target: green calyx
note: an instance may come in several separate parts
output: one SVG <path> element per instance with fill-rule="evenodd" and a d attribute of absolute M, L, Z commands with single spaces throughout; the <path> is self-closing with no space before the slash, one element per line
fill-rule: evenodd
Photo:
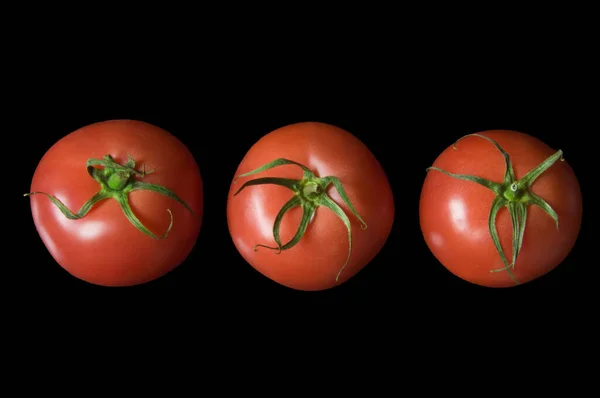
<path fill-rule="evenodd" d="M 170 209 L 166 209 L 170 216 L 170 223 L 168 229 L 161 236 L 157 236 L 145 227 L 133 212 L 129 204 L 128 193 L 138 190 L 152 191 L 173 199 L 181 204 L 197 218 L 195 214 L 189 206 L 169 189 L 163 186 L 139 181 L 136 177 L 142 178 L 156 170 L 146 171 L 144 165 L 142 171 L 135 170 L 135 160 L 128 154 L 128 161 L 123 165 L 116 163 L 110 155 L 105 155 L 102 160 L 92 158 L 87 160 L 86 165 L 88 174 L 100 184 L 100 190 L 81 207 L 78 212 L 74 213 L 69 209 L 57 198 L 44 192 L 32 192 L 23 195 L 28 196 L 36 194 L 42 194 L 48 197 L 68 219 L 74 220 L 83 218 L 92 208 L 95 204 L 103 200 L 112 198 L 119 204 L 125 216 L 138 230 L 155 239 L 165 239 L 173 226 L 173 215 Z"/>
<path fill-rule="evenodd" d="M 287 159 L 279 158 L 245 174 L 240 175 L 233 180 L 234 184 L 240 178 L 259 173 L 281 165 L 298 165 L 303 171 L 303 179 L 293 179 L 270 177 L 259 178 L 245 182 L 234 195 L 238 195 L 246 187 L 255 185 L 272 184 L 286 187 L 294 193 L 293 197 L 281 208 L 275 219 L 273 227 L 273 234 L 277 247 L 258 244 L 253 247 L 255 251 L 262 247 L 274 250 L 278 254 L 295 246 L 303 237 L 319 206 L 328 207 L 344 224 L 348 230 L 349 249 L 347 258 L 336 277 L 336 282 L 349 261 L 352 250 L 352 234 L 350 220 L 338 204 L 327 195 L 327 189 L 332 183 L 344 202 L 361 223 L 361 229 L 367 229 L 367 225 L 358 213 L 350 201 L 339 179 L 334 176 L 330 176 L 318 178 L 310 169 L 303 165 Z M 299 206 L 304 211 L 297 232 L 290 241 L 282 245 L 280 237 L 280 227 L 283 217 L 288 210 Z"/>
<path fill-rule="evenodd" d="M 470 136 L 480 137 L 492 143 L 504 157 L 506 169 L 504 179 L 501 183 L 494 182 L 475 176 L 451 173 L 436 167 L 429 167 L 426 171 L 435 170 L 457 179 L 473 182 L 481 185 L 493 191 L 496 196 L 492 203 L 488 221 L 489 231 L 494 244 L 505 267 L 489 271 L 496 272 L 506 270 L 515 283 L 519 284 L 513 273 L 518 256 L 522 246 L 526 223 L 528 206 L 535 205 L 539 207 L 554 220 L 558 230 L 559 222 L 557 214 L 546 201 L 533 193 L 530 189 L 535 180 L 558 160 L 564 161 L 561 150 L 559 150 L 526 174 L 521 180 L 516 180 L 509 155 L 501 148 L 499 144 L 490 138 L 479 134 L 469 134 L 458 140 L 453 147 L 456 151 L 456 144 L 461 140 Z M 513 228 L 512 237 L 512 258 L 510 264 L 508 261 L 501 245 L 496 227 L 496 217 L 501 207 L 507 207 L 510 215 Z"/>

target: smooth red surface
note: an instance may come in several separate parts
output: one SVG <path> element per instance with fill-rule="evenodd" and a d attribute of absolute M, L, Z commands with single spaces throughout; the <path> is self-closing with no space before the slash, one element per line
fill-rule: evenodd
<path fill-rule="evenodd" d="M 490 273 L 491 269 L 504 268 L 503 264 L 494 246 L 489 232 L 488 221 L 491 205 L 495 195 L 492 191 L 475 183 L 459 180 L 435 171 L 429 171 L 425 179 L 420 199 L 420 222 L 425 241 L 436 258 L 453 274 L 475 284 L 491 287 L 507 287 L 515 285 L 506 271 Z M 582 202 L 579 184 L 573 171 L 566 161 L 558 161 L 539 177 L 532 186 L 532 192 L 546 200 L 558 214 L 561 230 L 556 229 L 554 220 L 537 206 L 529 206 L 523 245 L 516 264 L 514 274 L 519 282 L 524 283 L 540 277 L 558 266 L 566 257 L 574 245 L 579 232 L 582 214 Z M 436 160 L 432 165 L 453 173 L 474 175 L 502 183 L 505 171 L 504 159 L 499 151 L 487 140 L 477 137 L 468 137 L 458 142 L 456 151 L 450 145 Z M 534 167 L 556 152 L 538 139 L 520 132 L 495 130 L 481 133 L 497 141 L 510 156 L 517 180 L 521 178 Z M 508 210 L 504 207 L 498 214 L 496 224 L 502 246 L 508 259 L 512 257 L 512 226 Z"/>
<path fill-rule="evenodd" d="M 386 176 L 380 164 L 366 146 L 351 134 L 337 127 L 320 123 L 308 122 L 286 126 L 274 131 L 260 139 L 248 152 L 237 169 L 236 176 L 254 169 L 277 158 L 286 158 L 301 163 L 313 171 L 317 177 L 332 175 L 340 179 L 350 200 L 368 225 L 368 229 L 362 231 L 360 223 L 344 203 L 333 186 L 328 189 L 329 195 L 346 213 L 351 221 L 353 240 L 353 250 L 348 264 L 339 278 L 339 285 L 351 278 L 372 260 L 383 246 L 391 230 L 394 217 L 394 204 L 392 192 Z M 320 207 L 301 241 L 294 247 L 279 254 L 264 248 L 253 251 L 254 244 L 276 245 L 273 236 L 273 225 L 276 215 L 293 194 L 288 188 L 272 185 L 250 186 L 234 197 L 234 193 L 248 180 L 267 176 L 300 179 L 304 173 L 298 166 L 284 165 L 253 176 L 241 178 L 230 188 L 227 210 L 228 225 L 234 244 L 246 261 L 265 276 L 287 287 L 310 291 L 328 289 L 338 284 L 335 278 L 348 256 L 348 234 L 343 222 L 329 209 Z M 282 243 L 288 242 L 296 232 L 302 213 L 301 208 L 294 208 L 285 215 L 281 225 L 281 235 Z"/>
<path fill-rule="evenodd" d="M 110 199 L 100 202 L 84 217 L 78 220 L 68 220 L 44 194 L 30 196 L 33 221 L 44 243 L 55 260 L 72 275 L 94 284 L 110 286 L 122 286 L 139 284 L 158 278 L 176 267 L 188 256 L 196 241 L 202 223 L 178 203 L 157 193 L 145 191 L 134 191 L 128 195 L 131 208 L 146 227 L 160 237 L 168 227 L 170 219 L 167 209 L 172 211 L 174 219 L 173 227 L 166 239 L 156 240 L 142 233 L 129 222 L 115 200 Z M 155 172 L 143 178 L 144 182 L 162 185 L 170 189 L 190 206 L 201 219 L 203 203 L 202 179 L 198 167 L 191 153 L 177 138 L 158 127 L 140 121 L 116 120 L 89 125 L 70 134 L 58 141 L 42 158 L 33 177 L 30 191 L 41 191 L 55 196 L 75 213 L 101 187 L 86 171 L 87 158 L 101 158 L 108 153 L 122 165 L 130 154 L 135 160 L 138 171 L 145 163 L 147 171 L 155 168 Z"/>

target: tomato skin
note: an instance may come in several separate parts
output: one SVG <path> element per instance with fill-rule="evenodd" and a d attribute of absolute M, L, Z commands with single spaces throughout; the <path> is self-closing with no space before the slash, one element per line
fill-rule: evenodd
<path fill-rule="evenodd" d="M 167 237 L 161 240 L 152 239 L 134 227 L 128 220 L 116 200 L 108 199 L 97 203 L 87 215 L 77 220 L 68 220 L 45 195 L 30 195 L 32 216 L 38 233 L 53 258 L 67 271 L 75 277 L 93 284 L 107 286 L 131 286 L 151 281 L 162 276 L 182 263 L 193 248 L 200 230 L 203 210 L 203 193 L 202 180 L 197 163 L 183 143 L 163 129 L 144 122 L 132 120 L 112 120 L 89 125 L 75 131 L 61 139 L 49 149 L 39 162 L 32 179 L 31 190 L 45 192 L 58 198 L 74 213 L 100 189 L 100 185 L 86 171 L 87 158 L 101 159 L 109 153 L 120 165 L 126 162 L 128 153 L 136 162 L 136 169 L 141 170 L 144 163 L 147 170 L 155 169 L 154 173 L 146 175 L 141 181 L 165 186 L 185 201 L 196 214 L 197 219 L 179 203 L 155 192 L 137 191 L 129 193 L 129 203 L 134 213 L 145 226 L 157 235 L 162 235 L 168 228 L 170 219 L 167 209 L 173 212 L 173 226 Z"/>
<path fill-rule="evenodd" d="M 425 240 L 433 255 L 453 274 L 469 282 L 486 287 L 510 287 L 516 285 L 506 271 L 490 273 L 492 269 L 505 268 L 493 244 L 488 227 L 489 213 L 495 194 L 481 185 L 456 179 L 435 171 L 429 171 L 424 182 L 420 198 L 420 225 Z M 531 191 L 547 201 L 559 217 L 559 231 L 552 218 L 537 206 L 529 206 L 523 243 L 513 274 L 521 284 L 538 278 L 554 269 L 565 259 L 575 243 L 580 229 L 582 214 L 582 202 L 580 186 L 574 173 L 566 161 L 557 161 L 532 184 Z M 505 170 L 504 159 L 498 150 L 487 140 L 476 137 L 466 137 L 457 144 L 455 149 L 451 146 L 442 152 L 432 165 L 453 173 L 474 175 L 496 182 L 502 182 Z M 538 139 L 520 132 L 501 130 L 492 130 L 479 133 L 495 140 L 510 156 L 516 178 L 521 179 L 525 174 L 556 152 Z M 512 255 L 512 226 L 508 210 L 504 207 L 499 212 L 496 219 L 496 226 L 502 246 L 508 258 Z"/>
<path fill-rule="evenodd" d="M 236 176 L 254 169 L 278 158 L 285 158 L 301 163 L 313 171 L 317 177 L 338 176 L 351 202 L 368 225 L 366 230 L 361 230 L 361 224 L 345 204 L 333 186 L 328 187 L 328 194 L 346 213 L 351 222 L 353 247 L 349 262 L 337 281 L 336 277 L 348 255 L 348 232 L 343 223 L 330 209 L 319 207 L 304 236 L 296 246 L 279 254 L 265 248 L 252 249 L 257 244 L 276 245 L 273 235 L 273 226 L 276 215 L 293 194 L 289 188 L 273 185 L 259 185 L 246 188 L 236 196 L 233 196 L 244 182 L 255 177 L 275 177 L 301 179 L 303 174 L 298 166 L 290 165 L 280 166 L 251 177 L 245 177 L 231 185 L 227 206 L 228 227 L 234 244 L 245 260 L 258 271 L 275 282 L 296 290 L 313 291 L 329 289 L 350 279 L 371 261 L 382 248 L 390 233 L 394 217 L 394 203 L 392 191 L 384 171 L 375 157 L 363 143 L 343 129 L 323 123 L 305 122 L 282 127 L 264 136 L 250 148 L 237 169 Z M 281 226 L 281 239 L 284 244 L 293 237 L 298 227 L 302 214 L 301 208 L 293 208 L 284 217 Z"/>

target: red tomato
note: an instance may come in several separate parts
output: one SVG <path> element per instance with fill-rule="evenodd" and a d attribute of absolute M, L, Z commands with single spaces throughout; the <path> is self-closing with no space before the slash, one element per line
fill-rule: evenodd
<path fill-rule="evenodd" d="M 392 227 L 394 216 L 394 204 L 392 192 L 386 175 L 378 161 L 364 144 L 351 134 L 337 127 L 321 123 L 298 123 L 277 129 L 260 139 L 248 152 L 240 164 L 236 174 L 240 178 L 231 185 L 227 208 L 228 225 L 234 244 L 245 260 L 262 274 L 280 284 L 298 290 L 312 291 L 328 289 L 346 281 L 355 275 L 373 259 L 386 242 Z M 278 159 L 283 159 L 299 163 L 282 165 L 253 173 L 251 178 L 248 173 Z M 290 208 L 281 219 L 279 227 L 276 218 L 287 203 Z M 279 250 L 276 238 L 279 233 L 281 250 Z"/>
<path fill-rule="evenodd" d="M 536 138 L 519 132 L 499 130 L 466 136 L 440 154 L 427 173 L 420 198 L 420 222 L 425 241 L 436 258 L 453 274 L 474 284 L 490 287 L 509 287 L 531 281 L 549 272 L 564 260 L 574 245 L 580 229 L 582 214 L 582 202 L 580 189 L 576 176 L 565 160 L 561 161 L 562 151 L 555 151 Z M 479 177 L 485 180 L 471 181 L 466 177 L 449 175 L 445 172 Z M 496 232 L 501 250 L 493 243 Z M 507 159 L 503 158 L 502 149 L 507 153 Z"/>
<path fill-rule="evenodd" d="M 160 128 L 140 121 L 114 120 L 86 126 L 64 137 L 48 150 L 39 163 L 32 180 L 31 191 L 39 194 L 30 195 L 34 223 L 46 247 L 57 262 L 72 275 L 93 284 L 108 286 L 124 286 L 140 284 L 160 277 L 176 267 L 187 257 L 194 245 L 200 230 L 203 206 L 202 179 L 197 165 L 191 153 L 177 138 Z M 104 199 L 94 204 L 88 213 L 79 218 L 80 214 L 69 215 L 69 210 L 63 209 L 68 218 L 47 194 L 53 196 L 74 213 L 99 192 Z M 161 237 L 173 222 L 166 238 Z M 188 208 L 177 202 L 176 195 Z M 142 223 L 135 227 L 135 217 Z"/>

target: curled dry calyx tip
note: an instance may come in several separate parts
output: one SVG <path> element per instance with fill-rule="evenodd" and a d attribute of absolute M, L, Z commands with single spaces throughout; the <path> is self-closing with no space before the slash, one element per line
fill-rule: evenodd
<path fill-rule="evenodd" d="M 135 178 L 143 178 L 156 170 L 147 171 L 144 164 L 141 171 L 135 169 L 135 161 L 129 154 L 127 162 L 123 165 L 116 162 L 111 155 L 105 155 L 102 160 L 91 158 L 87 160 L 86 167 L 88 174 L 101 185 L 99 191 L 83 204 L 76 214 L 69 209 L 57 198 L 47 193 L 41 192 L 27 192 L 24 196 L 39 194 L 45 195 L 55 204 L 65 217 L 72 220 L 81 219 L 91 210 L 94 205 L 103 200 L 112 198 L 119 204 L 126 218 L 140 231 L 154 239 L 165 239 L 173 226 L 173 215 L 171 210 L 167 208 L 170 218 L 170 223 L 166 231 L 160 236 L 156 235 L 143 225 L 133 212 L 129 204 L 128 193 L 138 190 L 145 190 L 158 193 L 178 202 L 191 212 L 194 217 L 198 218 L 191 208 L 173 192 L 164 186 L 143 182 Z"/>
<path fill-rule="evenodd" d="M 336 176 L 317 177 L 308 167 L 294 161 L 282 158 L 278 158 L 260 167 L 236 177 L 232 183 L 236 183 L 238 179 L 252 175 L 283 165 L 295 165 L 303 169 L 303 178 L 295 179 L 272 177 L 266 177 L 250 180 L 244 183 L 234 195 L 238 195 L 242 190 L 250 186 L 257 185 L 272 184 L 282 186 L 291 190 L 294 194 L 290 200 L 281 208 L 275 219 L 273 227 L 273 234 L 277 247 L 260 244 L 255 244 L 254 251 L 261 247 L 273 250 L 278 254 L 295 246 L 302 238 L 306 232 L 308 226 L 315 214 L 317 207 L 322 206 L 328 208 L 344 223 L 348 232 L 349 248 L 348 255 L 342 267 L 336 276 L 336 282 L 348 263 L 352 252 L 352 235 L 351 222 L 340 206 L 327 195 L 327 189 L 332 183 L 342 199 L 354 215 L 361 223 L 361 229 L 367 229 L 367 225 L 354 207 L 345 191 L 343 185 Z M 298 228 L 294 236 L 289 242 L 282 245 L 280 235 L 280 227 L 284 214 L 294 207 L 299 207 L 304 211 Z"/>
<path fill-rule="evenodd" d="M 505 162 L 505 173 L 503 181 L 499 183 L 484 179 L 476 176 L 452 173 L 436 167 L 429 167 L 426 171 L 437 171 L 454 178 L 479 184 L 491 190 L 496 196 L 492 202 L 488 220 L 489 232 L 495 247 L 504 265 L 503 268 L 490 270 L 490 272 L 497 272 L 506 270 L 515 283 L 519 284 L 513 272 L 523 241 L 527 218 L 527 210 L 530 205 L 536 205 L 555 221 L 558 230 L 559 226 L 558 215 L 544 199 L 534 194 L 530 189 L 535 180 L 548 169 L 558 160 L 564 161 L 562 150 L 559 150 L 531 170 L 520 180 L 516 179 L 509 154 L 494 140 L 481 134 L 469 134 L 458 140 L 453 146 L 456 151 L 459 140 L 472 136 L 487 140 L 497 148 L 504 158 Z M 511 220 L 513 229 L 512 234 L 512 257 L 509 263 L 501 245 L 496 227 L 496 217 L 501 207 L 507 207 Z"/>

